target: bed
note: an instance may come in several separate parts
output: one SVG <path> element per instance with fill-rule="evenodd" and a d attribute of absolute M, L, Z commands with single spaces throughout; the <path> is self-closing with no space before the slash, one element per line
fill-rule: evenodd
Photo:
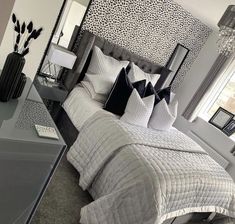
<path fill-rule="evenodd" d="M 235 186 L 233 181 L 223 168 L 218 165 L 205 151 L 189 138 L 174 128 L 164 132 L 131 125 L 120 120 L 118 116 L 104 110 L 102 104 L 93 100 L 84 87 L 79 83 L 82 79 L 89 63 L 91 50 L 94 45 L 100 46 L 103 52 L 120 60 L 125 59 L 133 61 L 141 68 L 147 72 L 161 71 L 162 67 L 129 52 L 124 49 L 90 33 L 85 31 L 77 52 L 78 58 L 73 71 L 63 77 L 64 85 L 72 91 L 63 106 L 66 113 L 62 115 L 66 120 L 67 133 L 71 141 L 74 141 L 67 155 L 68 160 L 77 170 L 80 174 L 79 184 L 84 190 L 88 190 L 94 199 L 92 203 L 82 209 L 80 223 L 85 224 L 100 223 L 104 224 L 117 223 L 130 223 L 143 224 L 154 223 L 159 224 L 184 223 L 176 217 L 188 214 L 200 214 L 200 218 L 206 217 L 211 213 L 217 213 L 223 216 L 214 223 L 235 223 Z M 163 73 L 157 84 L 161 88 L 169 73 Z"/>

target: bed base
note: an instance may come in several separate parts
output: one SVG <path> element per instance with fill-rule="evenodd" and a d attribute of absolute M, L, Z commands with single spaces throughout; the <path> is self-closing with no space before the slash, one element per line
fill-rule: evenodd
<path fill-rule="evenodd" d="M 77 138 L 79 132 L 73 124 L 67 114 L 63 108 L 61 108 L 57 118 L 55 122 L 59 130 L 65 141 L 67 145 L 67 149 L 69 149 Z"/>

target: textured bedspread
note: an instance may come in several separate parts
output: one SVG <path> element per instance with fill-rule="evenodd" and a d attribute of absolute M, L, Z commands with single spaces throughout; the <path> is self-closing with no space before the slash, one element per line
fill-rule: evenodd
<path fill-rule="evenodd" d="M 97 200 L 82 209 L 81 214 L 81 223 L 86 224 L 113 224 L 117 223 L 124 224 L 161 224 L 165 220 L 177 216 L 192 212 L 216 212 L 231 217 L 235 217 L 235 185 L 229 175 L 195 143 L 185 135 L 176 130 L 172 130 L 165 132 L 159 132 L 144 128 L 134 126 L 124 123 L 113 116 L 98 111 L 94 116 L 87 121 L 83 127 L 77 139 L 67 155 L 67 158 L 80 173 L 80 184 L 83 189 L 89 189 L 93 196 Z"/>

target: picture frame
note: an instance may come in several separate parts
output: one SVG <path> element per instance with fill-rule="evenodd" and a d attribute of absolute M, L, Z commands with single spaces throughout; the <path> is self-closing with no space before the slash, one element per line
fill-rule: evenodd
<path fill-rule="evenodd" d="M 228 136 L 230 136 L 235 133 L 235 120 L 233 119 L 223 128 L 223 132 Z"/>
<path fill-rule="evenodd" d="M 215 113 L 211 118 L 209 121 L 209 123 L 213 125 L 219 129 L 223 131 L 223 127 L 224 129 L 226 125 L 228 125 L 229 122 L 233 119 L 234 115 L 228 111 L 221 107 L 219 107 L 217 111 Z"/>

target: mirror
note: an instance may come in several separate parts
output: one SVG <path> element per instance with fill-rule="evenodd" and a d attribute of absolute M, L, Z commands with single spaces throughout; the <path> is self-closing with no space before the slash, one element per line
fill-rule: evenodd
<path fill-rule="evenodd" d="M 182 65 L 188 54 L 190 50 L 181 44 L 178 43 L 168 61 L 166 64 L 166 67 L 170 70 L 172 71 L 166 81 L 164 85 L 165 86 L 171 86 L 176 77 L 176 76 Z"/>
<path fill-rule="evenodd" d="M 71 47 L 70 45 L 73 35 L 79 35 L 80 29 L 82 23 L 89 6 L 91 0 L 65 0 L 58 17 L 52 34 L 45 53 L 42 59 L 36 76 L 34 82 L 37 86 L 42 85 L 50 88 L 59 86 L 59 81 L 60 75 L 63 69 L 72 69 L 74 63 L 76 59 L 76 55 L 71 52 Z"/>

